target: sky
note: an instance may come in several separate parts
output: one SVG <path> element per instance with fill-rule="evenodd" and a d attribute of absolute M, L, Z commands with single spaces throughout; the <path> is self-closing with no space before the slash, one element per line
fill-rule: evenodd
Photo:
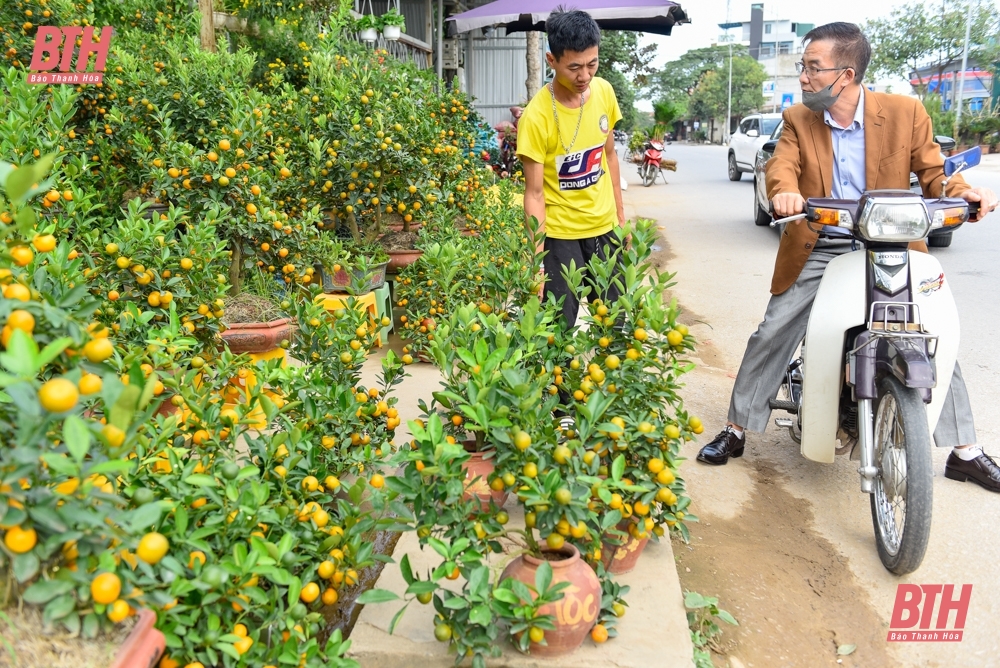
<path fill-rule="evenodd" d="M 709 46 L 717 41 L 723 32 L 717 24 L 727 22 L 727 2 L 723 0 L 676 0 L 685 10 L 691 20 L 689 24 L 675 26 L 670 37 L 644 34 L 640 44 L 657 44 L 658 50 L 652 65 L 658 69 L 691 49 Z M 790 20 L 797 23 L 811 23 L 818 25 L 836 21 L 846 21 L 861 23 L 870 19 L 888 16 L 895 7 L 906 4 L 905 0 L 839 0 L 835 1 L 763 0 L 764 20 Z M 728 22 L 749 21 L 751 5 L 755 0 L 731 0 L 728 4 Z M 650 101 L 636 101 L 640 109 L 651 111 L 652 107 Z M 896 81 L 893 90 L 900 93 L 907 88 L 904 81 Z M 739 29 L 733 29 L 732 34 L 739 40 Z M 1000 0 L 981 0 L 985 2 L 996 2 L 1000 7 Z"/>

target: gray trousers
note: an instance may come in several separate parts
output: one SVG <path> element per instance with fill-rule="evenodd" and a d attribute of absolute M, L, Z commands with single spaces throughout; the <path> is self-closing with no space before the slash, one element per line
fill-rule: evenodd
<path fill-rule="evenodd" d="M 810 311 L 826 266 L 832 259 L 852 249 L 849 243 L 825 246 L 817 245 L 793 286 L 780 295 L 772 295 L 763 321 L 750 339 L 733 388 L 728 416 L 729 421 L 750 431 L 764 432 L 770 419 L 769 400 L 775 396 L 784 378 L 789 361 L 805 336 Z M 937 447 L 950 447 L 976 444 L 976 436 L 969 396 L 958 364 L 956 363 L 948 394 L 934 434 Z"/>

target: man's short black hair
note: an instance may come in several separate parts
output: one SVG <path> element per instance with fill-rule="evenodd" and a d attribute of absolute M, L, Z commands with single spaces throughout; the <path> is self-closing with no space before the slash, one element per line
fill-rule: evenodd
<path fill-rule="evenodd" d="M 549 50 L 558 61 L 566 51 L 581 52 L 600 45 L 601 37 L 600 29 L 592 17 L 584 11 L 566 9 L 560 5 L 548 17 L 545 26 L 549 44 Z"/>
<path fill-rule="evenodd" d="M 834 43 L 832 53 L 838 67 L 849 67 L 855 70 L 855 79 L 859 84 L 863 79 L 871 58 L 871 48 L 867 39 L 857 24 L 842 22 L 834 22 L 817 27 L 808 32 L 804 38 L 805 42 L 824 40 Z"/>

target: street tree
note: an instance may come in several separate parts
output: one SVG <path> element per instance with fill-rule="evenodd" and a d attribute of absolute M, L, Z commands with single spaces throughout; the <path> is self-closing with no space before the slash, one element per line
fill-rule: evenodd
<path fill-rule="evenodd" d="M 637 119 L 634 105 L 637 90 L 646 85 L 648 78 L 653 71 L 651 63 L 656 51 L 656 45 L 639 46 L 640 33 L 624 31 L 602 31 L 602 39 L 599 52 L 600 59 L 597 75 L 607 80 L 614 88 L 622 113 L 623 119 L 617 127 L 629 130 L 634 128 Z"/>
<path fill-rule="evenodd" d="M 908 79 L 919 68 L 929 66 L 940 82 L 942 75 L 960 67 L 964 43 L 969 3 L 945 0 L 940 5 L 917 1 L 895 8 L 887 17 L 870 20 L 861 27 L 871 43 L 873 55 L 869 70 L 869 81 L 881 76 L 894 76 Z M 973 6 L 970 36 L 970 59 L 992 63 L 997 55 L 996 37 L 1000 23 L 1000 13 L 994 3 L 977 3 Z M 916 94 L 923 99 L 930 91 L 927 83 L 920 82 L 914 86 Z"/>
<path fill-rule="evenodd" d="M 728 103 L 728 90 L 729 76 L 728 59 L 726 63 L 703 73 L 691 94 L 688 106 L 688 117 L 708 122 L 713 130 L 715 119 L 725 119 Z M 754 59 L 747 55 L 732 58 L 732 103 L 731 108 L 733 116 L 738 118 L 761 108 L 764 102 L 762 85 L 767 76 L 762 66 Z"/>
<path fill-rule="evenodd" d="M 731 48 L 727 45 L 717 45 L 688 51 L 676 60 L 669 62 L 661 69 L 650 77 L 646 93 L 651 100 L 666 100 L 679 105 L 681 119 L 689 117 L 688 110 L 689 99 L 705 72 L 711 71 L 725 66 L 728 74 L 728 61 Z M 742 45 L 733 45 L 732 52 L 734 58 L 749 55 L 748 49 Z"/>

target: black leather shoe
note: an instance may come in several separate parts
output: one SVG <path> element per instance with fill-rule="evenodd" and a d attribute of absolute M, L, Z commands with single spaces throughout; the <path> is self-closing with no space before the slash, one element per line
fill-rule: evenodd
<path fill-rule="evenodd" d="M 745 434 L 739 438 L 727 427 L 699 451 L 696 459 L 701 462 L 713 465 L 725 465 L 731 457 L 737 458 L 743 455 L 745 447 Z"/>
<path fill-rule="evenodd" d="M 959 458 L 953 450 L 946 461 L 945 472 L 946 478 L 963 482 L 971 481 L 992 492 L 1000 492 L 1000 466 L 989 456 L 983 453 L 974 459 L 967 461 Z"/>

